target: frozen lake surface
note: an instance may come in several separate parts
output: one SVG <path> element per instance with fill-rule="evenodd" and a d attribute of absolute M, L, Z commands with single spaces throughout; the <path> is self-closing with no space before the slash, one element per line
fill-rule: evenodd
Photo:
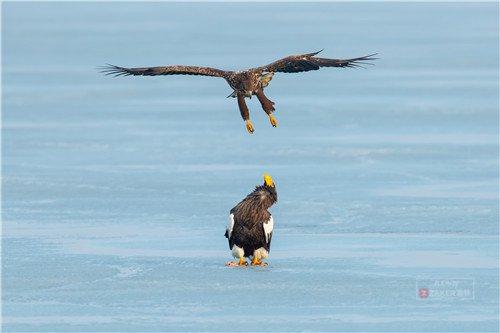
<path fill-rule="evenodd" d="M 2 254 L 2 323 L 4 331 L 461 331 L 498 331 L 498 213 L 498 4 L 376 3 L 270 4 L 4 3 L 2 13 L 3 70 L 2 127 L 3 219 Z M 222 79 L 198 77 L 113 78 L 101 76 L 94 68 L 105 63 L 129 66 L 188 64 L 238 69 L 264 64 L 289 54 L 325 49 L 324 57 L 353 57 L 379 51 L 381 59 L 368 69 L 330 69 L 302 74 L 276 74 L 266 93 L 276 104 L 279 128 L 272 128 L 254 98 L 248 104 L 257 132 L 247 135 L 235 100 L 225 98 L 231 91 Z M 276 221 L 269 267 L 232 269 L 223 266 L 231 258 L 223 235 L 229 209 L 259 183 L 265 170 L 275 178 L 280 201 L 271 209 Z"/>

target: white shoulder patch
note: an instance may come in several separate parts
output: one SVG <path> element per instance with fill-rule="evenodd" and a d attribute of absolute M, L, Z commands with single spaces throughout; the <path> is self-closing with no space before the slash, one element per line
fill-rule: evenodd
<path fill-rule="evenodd" d="M 230 214 L 228 224 L 226 229 L 228 234 L 228 238 L 230 238 L 231 237 L 234 225 L 234 215 L 232 214 Z"/>
<path fill-rule="evenodd" d="M 268 219 L 267 223 L 263 223 L 263 226 L 265 234 L 266 240 L 266 244 L 269 240 L 270 236 L 273 231 L 274 222 L 272 216 L 270 216 L 269 221 Z"/>

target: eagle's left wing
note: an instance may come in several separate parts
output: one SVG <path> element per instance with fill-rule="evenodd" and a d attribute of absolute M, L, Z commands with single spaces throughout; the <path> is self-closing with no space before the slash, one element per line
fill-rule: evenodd
<path fill-rule="evenodd" d="M 224 236 L 228 239 L 229 247 L 231 250 L 233 245 L 232 234 L 234 226 L 234 216 L 232 213 L 229 215 L 228 224 L 226 228 L 225 234 Z"/>
<path fill-rule="evenodd" d="M 273 232 L 274 222 L 272 215 L 271 214 L 268 220 L 269 221 L 264 222 L 263 225 L 264 232 L 265 236 L 266 244 L 266 249 L 269 253 L 271 242 Z"/>
<path fill-rule="evenodd" d="M 374 56 L 377 54 L 371 54 L 366 56 L 348 59 L 335 59 L 319 58 L 314 56 L 323 51 L 321 50 L 317 52 L 299 55 L 294 55 L 283 58 L 265 66 L 256 68 L 261 71 L 270 72 L 295 73 L 320 69 L 322 67 L 362 67 L 361 64 L 367 64 L 371 65 L 371 63 L 365 61 L 377 60 Z"/>

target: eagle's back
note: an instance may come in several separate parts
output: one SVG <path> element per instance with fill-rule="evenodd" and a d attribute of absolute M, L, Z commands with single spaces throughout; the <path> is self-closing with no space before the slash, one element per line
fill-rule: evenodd
<path fill-rule="evenodd" d="M 231 209 L 230 214 L 233 214 L 234 223 L 230 243 L 235 244 L 243 248 L 245 252 L 245 256 L 253 255 L 253 250 L 263 247 L 269 250 L 266 240 L 263 223 L 269 220 L 271 215 L 267 209 L 268 201 L 267 194 L 257 189 L 250 194 L 233 208 Z"/>
<path fill-rule="evenodd" d="M 259 219 L 237 217 L 239 216 L 235 215 L 234 219 L 235 221 L 233 229 L 231 242 L 236 245 L 243 248 L 245 253 L 246 257 L 253 255 L 254 250 L 263 247 L 269 251 L 266 241 L 263 225 L 262 226 L 263 222 L 268 220 L 270 216 L 266 219 Z"/>

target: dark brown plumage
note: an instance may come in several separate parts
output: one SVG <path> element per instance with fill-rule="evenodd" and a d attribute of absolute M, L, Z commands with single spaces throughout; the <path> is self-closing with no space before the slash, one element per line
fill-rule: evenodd
<path fill-rule="evenodd" d="M 227 263 L 230 265 L 246 265 L 246 258 L 251 257 L 253 265 L 263 265 L 261 260 L 267 257 L 270 250 L 274 221 L 268 210 L 277 200 L 277 194 L 275 185 L 272 179 L 269 175 L 264 175 L 264 185 L 258 186 L 244 199 L 230 210 L 229 222 L 224 236 L 228 239 L 229 247 L 232 252 L 233 256 L 239 260 L 237 263 Z"/>
<path fill-rule="evenodd" d="M 314 57 L 321 51 L 312 53 L 289 56 L 276 61 L 268 65 L 250 69 L 243 71 L 225 71 L 209 67 L 187 66 L 176 65 L 172 66 L 133 68 L 120 67 L 113 65 L 108 65 L 101 67 L 101 71 L 107 75 L 122 76 L 131 76 L 182 75 L 196 75 L 217 77 L 224 78 L 234 91 L 227 97 L 237 97 L 241 115 L 246 124 L 246 127 L 249 133 L 254 133 L 254 128 L 250 120 L 248 108 L 246 105 L 244 98 L 256 95 L 259 100 L 264 111 L 266 112 L 273 127 L 277 127 L 277 121 L 272 113 L 275 111 L 274 102 L 270 101 L 265 95 L 263 91 L 272 79 L 274 73 L 296 73 L 317 70 L 323 67 L 362 67 L 363 64 L 372 64 L 366 61 L 376 60 L 375 54 L 349 59 L 331 59 Z"/>

